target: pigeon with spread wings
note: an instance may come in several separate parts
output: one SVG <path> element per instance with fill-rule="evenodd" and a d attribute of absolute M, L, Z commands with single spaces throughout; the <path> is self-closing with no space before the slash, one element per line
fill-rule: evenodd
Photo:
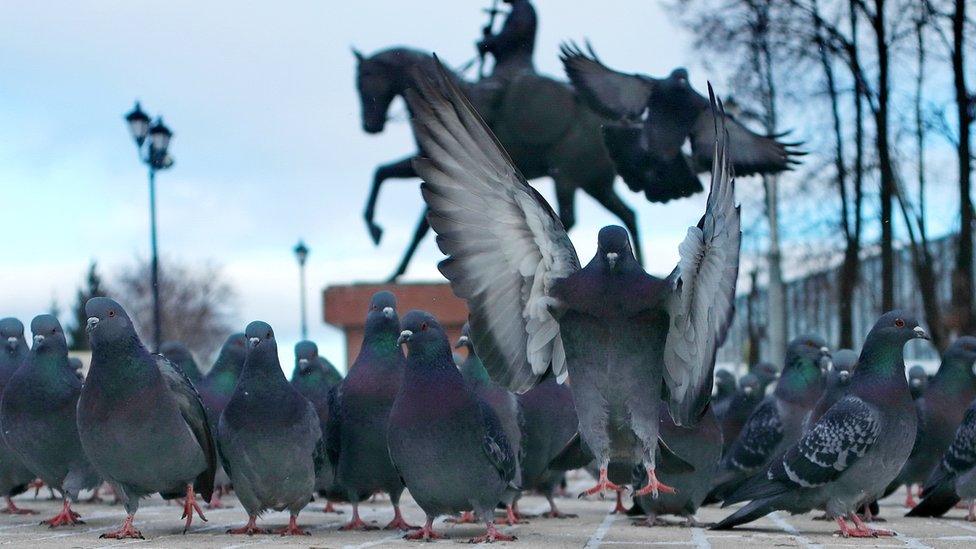
<path fill-rule="evenodd" d="M 561 49 L 565 71 L 587 106 L 617 122 L 603 126 L 605 143 L 620 174 L 634 191 L 643 191 L 650 202 L 662 202 L 691 195 L 703 190 L 697 174 L 711 169 L 716 134 L 709 100 L 691 87 L 686 69 L 678 68 L 665 78 L 659 79 L 640 74 L 627 74 L 613 70 L 604 65 L 590 47 L 586 52 L 572 44 L 564 44 Z M 797 143 L 787 143 L 777 140 L 782 135 L 762 135 L 751 131 L 730 115 L 724 112 L 724 128 L 728 135 L 728 156 L 736 175 L 769 174 L 790 170 L 802 153 L 796 150 Z M 691 157 L 687 156 L 681 149 L 686 141 L 690 141 Z"/>
<path fill-rule="evenodd" d="M 560 220 L 542 197 L 527 184 L 502 147 L 439 63 L 435 69 L 417 74 L 417 87 L 408 94 L 415 132 L 427 157 L 414 160 L 439 248 L 448 256 L 438 267 L 449 280 L 455 294 L 468 302 L 474 345 L 493 380 L 521 393 L 529 389 L 551 368 L 560 382 L 570 375 L 579 415 L 581 437 L 599 461 L 601 478 L 590 494 L 616 488 L 606 476 L 610 460 L 644 464 L 649 477 L 641 495 L 669 489 L 655 478 L 661 387 L 666 382 L 671 414 L 678 424 L 695 424 L 709 403 L 715 354 L 731 322 L 739 260 L 740 224 L 724 137 L 715 142 L 712 186 L 704 215 L 681 244 L 679 265 L 666 279 L 647 275 L 635 258 L 625 229 L 611 225 L 599 231 L 597 255 L 583 268 Z"/>

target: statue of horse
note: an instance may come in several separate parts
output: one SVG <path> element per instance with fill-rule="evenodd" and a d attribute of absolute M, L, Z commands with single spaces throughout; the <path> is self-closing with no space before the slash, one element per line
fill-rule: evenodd
<path fill-rule="evenodd" d="M 569 84 L 533 73 L 526 73 L 510 80 L 505 89 L 495 94 L 487 94 L 475 83 L 464 80 L 456 75 L 458 84 L 482 114 L 523 175 L 529 180 L 549 175 L 555 184 L 559 218 L 568 231 L 575 223 L 575 191 L 580 188 L 620 219 L 633 237 L 635 255 L 642 260 L 635 213 L 614 190 L 615 170 L 604 144 L 601 130 L 602 118 L 583 104 Z M 358 62 L 357 86 L 360 97 L 363 131 L 372 134 L 383 132 L 391 102 L 411 87 L 412 67 L 418 64 L 431 64 L 435 61 L 431 54 L 410 48 L 398 47 L 381 51 L 368 57 L 353 49 Z M 379 244 L 383 229 L 374 222 L 374 211 L 381 185 L 387 178 L 417 178 L 411 160 L 423 152 L 419 150 L 409 156 L 377 167 L 364 214 L 373 242 Z M 415 230 L 412 241 L 390 281 L 404 273 L 415 250 L 429 229 L 425 210 Z"/>

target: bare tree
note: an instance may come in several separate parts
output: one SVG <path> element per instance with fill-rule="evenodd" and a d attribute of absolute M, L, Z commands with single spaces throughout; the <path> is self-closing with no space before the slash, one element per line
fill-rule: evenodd
<path fill-rule="evenodd" d="M 166 259 L 161 261 L 160 270 L 161 324 L 167 339 L 180 341 L 199 357 L 208 357 L 213 354 L 229 333 L 235 330 L 232 320 L 235 316 L 236 296 L 232 286 L 223 278 L 220 267 L 209 263 L 197 266 Z M 153 308 L 150 280 L 150 263 L 139 258 L 135 264 L 123 269 L 113 285 L 114 294 L 133 318 L 137 330 L 144 339 L 146 334 L 141 331 L 151 329 L 153 317 Z"/>
<path fill-rule="evenodd" d="M 89 341 L 86 332 L 86 325 L 88 316 L 85 311 L 85 306 L 88 300 L 94 297 L 105 296 L 101 275 L 98 273 L 97 262 L 93 260 L 88 267 L 84 286 L 78 288 L 74 305 L 71 312 L 72 316 L 66 330 L 70 345 L 70 349 L 77 351 L 90 349 Z"/>

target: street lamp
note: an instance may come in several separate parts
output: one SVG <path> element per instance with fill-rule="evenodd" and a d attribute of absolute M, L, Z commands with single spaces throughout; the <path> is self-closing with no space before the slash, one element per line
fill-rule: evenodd
<path fill-rule="evenodd" d="M 160 116 L 150 124 L 150 117 L 142 109 L 140 103 L 136 102 L 133 110 L 125 116 L 132 137 L 136 145 L 139 159 L 148 166 L 150 221 L 151 257 L 151 285 L 153 297 L 154 347 L 157 351 L 162 340 L 160 299 L 159 292 L 159 273 L 156 218 L 155 178 L 156 171 L 170 168 L 175 161 L 168 153 L 168 147 L 173 133 L 163 122 Z"/>
<path fill-rule="evenodd" d="M 306 302 L 305 264 L 309 252 L 308 248 L 301 239 L 293 250 L 299 265 L 300 275 L 300 303 L 301 325 L 301 335 L 303 340 L 307 340 L 307 325 Z"/>

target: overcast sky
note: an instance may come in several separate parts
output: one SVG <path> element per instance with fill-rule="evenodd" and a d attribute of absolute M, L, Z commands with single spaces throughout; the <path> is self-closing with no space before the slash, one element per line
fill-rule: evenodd
<path fill-rule="evenodd" d="M 374 166 L 412 152 L 408 124 L 392 122 L 381 136 L 361 133 L 351 45 L 369 53 L 398 44 L 434 51 L 455 67 L 472 58 L 488 2 L 468 1 L 247 2 L 174 0 L 158 3 L 106 0 L 95 2 L 2 2 L 0 10 L 5 30 L 0 39 L 0 182 L 5 239 L 0 277 L 0 315 L 16 315 L 26 322 L 56 299 L 67 310 L 89 261 L 96 258 L 109 281 L 118 268 L 148 254 L 146 169 L 139 163 L 122 117 L 137 97 L 150 114 L 161 113 L 175 134 L 170 148 L 177 165 L 158 177 L 159 242 L 162 255 L 189 262 L 215 260 L 239 293 L 239 326 L 258 318 L 273 324 L 285 357 L 298 337 L 297 267 L 291 249 L 300 237 L 312 248 L 308 265 L 311 334 L 327 357 L 342 364 L 343 350 L 340 333 L 322 324 L 320 290 L 330 284 L 384 279 L 394 268 L 422 209 L 417 182 L 389 182 L 380 199 L 376 220 L 387 229 L 383 245 L 373 247 L 360 217 Z M 540 25 L 535 60 L 540 71 L 563 78 L 557 55 L 560 40 L 589 38 L 604 60 L 618 68 L 661 75 L 680 65 L 688 66 L 699 90 L 708 78 L 693 60 L 686 33 L 671 23 L 656 1 L 574 2 L 537 0 Z M 676 261 L 678 242 L 703 209 L 704 195 L 664 206 L 649 205 L 618 181 L 618 189 L 638 211 L 650 271 L 666 274 Z M 573 237 L 584 260 L 593 253 L 598 228 L 615 220 L 581 194 Z M 407 280 L 439 279 L 435 264 L 441 256 L 428 238 L 409 271 Z M 538 179 L 536 186 L 550 198 L 552 182 Z"/>

